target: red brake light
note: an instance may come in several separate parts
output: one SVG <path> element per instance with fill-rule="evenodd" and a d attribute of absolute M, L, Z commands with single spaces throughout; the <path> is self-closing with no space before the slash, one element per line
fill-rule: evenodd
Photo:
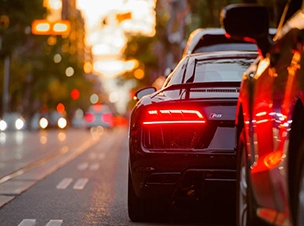
<path fill-rule="evenodd" d="M 85 116 L 85 121 L 91 123 L 89 122 L 93 122 L 95 117 L 94 115 L 90 113 L 86 113 Z"/>
<path fill-rule="evenodd" d="M 143 123 L 143 124 L 147 125 L 152 124 L 158 124 L 179 123 L 204 123 L 206 122 L 204 117 L 200 111 L 196 110 L 151 110 L 147 111 L 146 117 Z"/>
<path fill-rule="evenodd" d="M 104 113 L 102 116 L 102 121 L 106 122 L 112 125 L 113 123 L 113 115 L 110 113 Z"/>

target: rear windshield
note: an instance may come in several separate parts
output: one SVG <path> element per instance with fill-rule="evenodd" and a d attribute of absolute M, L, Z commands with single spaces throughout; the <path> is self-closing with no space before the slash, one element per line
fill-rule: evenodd
<path fill-rule="evenodd" d="M 195 61 L 191 64 L 194 64 L 193 73 L 186 75 L 189 76 L 184 79 L 185 82 L 223 82 L 227 81 L 238 82 L 242 80 L 242 76 L 245 71 L 255 59 L 213 59 L 211 60 Z"/>

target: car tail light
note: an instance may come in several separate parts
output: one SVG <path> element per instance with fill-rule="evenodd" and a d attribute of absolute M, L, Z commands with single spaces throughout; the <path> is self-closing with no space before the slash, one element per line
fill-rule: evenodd
<path fill-rule="evenodd" d="M 85 116 L 85 121 L 91 123 L 89 122 L 93 122 L 95 118 L 95 116 L 94 115 L 90 113 L 86 113 Z"/>
<path fill-rule="evenodd" d="M 202 113 L 197 110 L 169 110 L 163 109 L 161 110 L 148 110 L 144 119 L 143 123 L 144 125 L 163 124 L 173 124 L 171 123 L 177 124 L 181 124 L 198 123 L 202 124 L 206 122 L 206 121 Z"/>
<path fill-rule="evenodd" d="M 102 115 L 102 121 L 109 123 L 111 126 L 113 123 L 113 115 L 109 113 L 106 113 Z"/>

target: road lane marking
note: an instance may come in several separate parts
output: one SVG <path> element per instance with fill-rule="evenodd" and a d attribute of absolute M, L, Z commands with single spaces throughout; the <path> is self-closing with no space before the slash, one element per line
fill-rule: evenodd
<path fill-rule="evenodd" d="M 58 189 L 65 189 L 70 185 L 73 180 L 72 178 L 65 178 L 55 187 Z"/>
<path fill-rule="evenodd" d="M 89 168 L 91 171 L 95 171 L 99 169 L 100 165 L 98 163 L 95 163 L 91 164 Z"/>
<path fill-rule="evenodd" d="M 91 160 L 95 160 L 97 158 L 97 154 L 94 152 L 90 152 L 89 155 L 89 159 Z"/>
<path fill-rule="evenodd" d="M 36 219 L 25 219 L 21 221 L 18 225 L 19 226 L 34 226 L 36 223 Z"/>
<path fill-rule="evenodd" d="M 89 165 L 87 162 L 83 162 L 85 163 L 80 163 L 77 167 L 78 170 L 83 171 L 87 169 Z"/>
<path fill-rule="evenodd" d="M 80 178 L 82 179 L 78 179 L 73 187 L 73 189 L 78 190 L 82 190 L 84 188 L 88 181 L 88 178 Z"/>
<path fill-rule="evenodd" d="M 105 159 L 106 153 L 101 153 L 98 155 L 98 159 L 101 160 Z"/>
<path fill-rule="evenodd" d="M 63 220 L 58 220 L 60 219 L 56 220 L 51 220 L 45 225 L 48 226 L 60 226 L 63 222 Z"/>

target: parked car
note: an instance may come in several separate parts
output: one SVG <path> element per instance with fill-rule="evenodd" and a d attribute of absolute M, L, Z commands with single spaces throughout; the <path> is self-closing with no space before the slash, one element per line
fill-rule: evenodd
<path fill-rule="evenodd" d="M 84 116 L 85 122 L 85 127 L 88 129 L 95 127 L 102 126 L 100 127 L 106 128 L 108 129 L 113 127 L 114 123 L 114 119 L 113 114 L 110 107 L 106 104 L 96 104 L 91 106 L 90 106 L 88 110 L 85 114 Z"/>
<path fill-rule="evenodd" d="M 223 9 L 221 21 L 227 32 L 232 38 L 247 40 L 256 43 L 260 53 L 254 64 L 249 67 L 243 78 L 236 113 L 237 139 L 238 143 L 237 152 L 238 159 L 237 164 L 237 225 L 249 226 L 264 225 L 273 225 L 300 226 L 304 225 L 304 89 L 304 5 L 302 0 L 288 0 L 274 41 L 269 38 L 268 29 L 269 23 L 267 9 L 261 6 L 241 4 L 230 5 Z"/>
<path fill-rule="evenodd" d="M 209 184 L 230 184 L 235 183 L 236 156 L 235 149 L 234 129 L 235 112 L 239 91 L 240 82 L 244 71 L 253 61 L 257 56 L 257 52 L 239 51 L 203 53 L 188 55 L 184 57 L 166 80 L 163 87 L 158 91 L 153 87 L 148 87 L 140 90 L 135 94 L 138 101 L 131 113 L 129 128 L 129 147 L 128 206 L 129 218 L 133 221 L 145 221 L 163 214 L 158 211 L 172 203 L 178 204 L 186 200 L 192 202 L 201 202 L 204 198 L 203 191 L 207 192 Z M 203 182 L 205 186 L 201 186 Z"/>
<path fill-rule="evenodd" d="M 235 50 L 256 51 L 258 50 L 257 46 L 253 43 L 248 42 L 240 39 L 239 40 L 235 39 L 231 39 L 226 36 L 226 31 L 222 28 L 197 28 L 190 34 L 183 52 L 182 58 L 183 57 L 188 54 L 195 53 L 203 52 L 222 51 L 231 51 Z M 276 32 L 276 28 L 270 28 L 269 31 L 270 36 L 273 37 Z"/>

